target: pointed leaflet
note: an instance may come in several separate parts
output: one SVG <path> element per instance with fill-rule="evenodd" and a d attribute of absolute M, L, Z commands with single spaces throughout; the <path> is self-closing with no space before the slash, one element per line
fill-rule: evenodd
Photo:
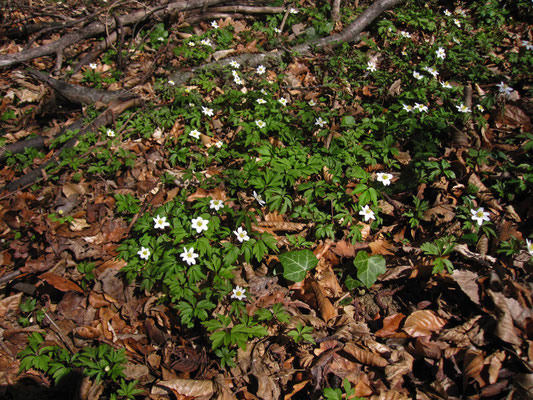
<path fill-rule="evenodd" d="M 360 281 L 368 288 L 370 288 L 376 280 L 378 276 L 386 272 L 386 265 L 384 257 L 378 255 L 369 257 L 367 253 L 363 251 L 359 251 L 354 261 L 354 265 L 357 270 L 357 276 Z"/>
<path fill-rule="evenodd" d="M 279 258 L 284 270 L 283 275 L 285 279 L 295 282 L 301 282 L 305 277 L 306 273 L 317 265 L 318 260 L 314 254 L 309 250 L 301 250 L 299 251 L 293 251 L 281 254 Z"/>

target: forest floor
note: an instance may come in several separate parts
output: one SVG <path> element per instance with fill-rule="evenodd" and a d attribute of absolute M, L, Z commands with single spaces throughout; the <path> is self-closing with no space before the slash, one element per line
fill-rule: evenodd
<path fill-rule="evenodd" d="M 0 33 L 0 399 L 319 399 L 529 399 L 533 390 L 533 165 L 532 99 L 533 31 L 526 21 L 533 12 L 531 1 L 476 1 L 470 2 L 397 0 L 311 2 L 253 1 L 9 0 L 1 2 Z"/>

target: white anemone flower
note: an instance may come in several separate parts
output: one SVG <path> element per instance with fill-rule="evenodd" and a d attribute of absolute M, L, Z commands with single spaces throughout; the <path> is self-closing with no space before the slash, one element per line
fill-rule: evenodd
<path fill-rule="evenodd" d="M 141 251 L 140 249 L 137 253 L 141 259 L 143 259 L 148 260 L 148 259 L 150 255 L 151 254 L 149 249 L 144 247 L 141 247 Z"/>
<path fill-rule="evenodd" d="M 164 229 L 169 226 L 170 226 L 169 222 L 166 221 L 166 217 L 165 216 L 161 217 L 158 214 L 154 219 L 153 217 L 154 224 L 154 228 L 157 229 Z"/>
<path fill-rule="evenodd" d="M 199 255 L 198 254 L 194 252 L 194 248 L 192 246 L 188 249 L 184 246 L 183 251 L 180 255 L 183 261 L 187 263 L 188 265 L 192 265 L 196 264 L 196 259 Z"/>
<path fill-rule="evenodd" d="M 471 219 L 477 222 L 477 223 L 480 227 L 482 225 L 484 221 L 490 221 L 489 214 L 488 212 L 485 212 L 483 207 L 481 207 L 476 210 L 475 209 L 471 209 Z"/>
<path fill-rule="evenodd" d="M 233 231 L 240 243 L 241 242 L 250 240 L 250 238 L 248 235 L 247 231 L 242 228 L 243 227 L 237 227 L 239 228 L 235 231 Z"/>
<path fill-rule="evenodd" d="M 245 289 L 239 286 L 237 286 L 233 289 L 232 293 L 231 298 L 234 298 L 238 300 L 242 300 L 246 298 L 245 291 Z"/>
<path fill-rule="evenodd" d="M 365 221 L 366 222 L 372 219 L 376 219 L 375 218 L 374 212 L 370 209 L 369 205 L 366 205 L 362 207 L 363 208 L 359 211 L 359 215 L 363 216 Z"/>
<path fill-rule="evenodd" d="M 193 229 L 195 229 L 197 233 L 201 233 L 202 231 L 206 231 L 208 230 L 208 226 L 209 220 L 203 219 L 202 217 L 198 217 L 196 218 L 191 220 L 191 224 Z"/>
<path fill-rule="evenodd" d="M 382 183 L 385 186 L 387 186 L 391 184 L 391 180 L 393 177 L 393 175 L 389 173 L 381 173 L 381 172 L 376 174 L 376 179 L 377 181 Z"/>
<path fill-rule="evenodd" d="M 210 201 L 210 209 L 214 209 L 216 211 L 224 207 L 224 203 L 222 200 L 218 199 L 213 199 L 211 200 Z"/>

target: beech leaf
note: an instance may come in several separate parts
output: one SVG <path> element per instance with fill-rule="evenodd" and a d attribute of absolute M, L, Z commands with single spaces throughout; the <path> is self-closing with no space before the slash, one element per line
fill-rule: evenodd
<path fill-rule="evenodd" d="M 285 279 L 295 282 L 300 282 L 305 278 L 307 271 L 312 269 L 317 265 L 318 261 L 317 257 L 309 250 L 302 250 L 298 251 L 293 251 L 280 254 L 279 258 L 284 270 L 283 275 Z"/>

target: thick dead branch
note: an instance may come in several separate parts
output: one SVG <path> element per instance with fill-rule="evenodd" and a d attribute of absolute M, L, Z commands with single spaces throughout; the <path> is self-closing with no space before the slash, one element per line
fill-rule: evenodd
<path fill-rule="evenodd" d="M 256 14 L 264 14 L 281 13 L 285 11 L 286 7 L 270 7 L 266 6 L 262 7 L 257 6 L 237 5 L 230 6 L 223 6 L 210 8 L 208 12 L 215 13 L 233 13 Z"/>
<path fill-rule="evenodd" d="M 48 146 L 50 142 L 62 135 L 68 131 L 73 131 L 81 129 L 83 127 L 83 123 L 82 119 L 81 119 L 63 128 L 55 135 L 51 139 L 41 135 L 27 138 L 27 139 L 12 143 L 1 148 L 0 149 L 0 163 L 6 158 L 7 154 L 15 154 L 24 152 L 28 148 L 43 149 Z"/>
<path fill-rule="evenodd" d="M 44 169 L 51 165 L 56 164 L 59 160 L 59 156 L 64 149 L 75 147 L 82 136 L 89 132 L 93 132 L 97 130 L 101 127 L 111 123 L 116 119 L 116 117 L 126 110 L 132 107 L 138 106 L 142 104 L 142 100 L 138 98 L 134 98 L 123 101 L 117 100 L 110 104 L 108 108 L 87 126 L 79 131 L 75 136 L 70 139 L 59 149 L 55 151 L 53 156 L 45 163 L 27 173 L 18 179 L 11 182 L 1 189 L 0 188 L 0 193 L 4 191 L 13 192 L 19 188 L 35 183 L 35 182 L 44 177 Z"/>
<path fill-rule="evenodd" d="M 204 69 L 215 68 L 227 65 L 232 61 L 236 61 L 243 65 L 254 66 L 261 64 L 277 63 L 288 54 L 293 54 L 306 55 L 311 53 L 315 50 L 319 50 L 327 46 L 334 47 L 344 42 L 350 42 L 357 41 L 361 32 L 366 28 L 382 13 L 388 9 L 401 3 L 404 0 L 377 0 L 370 6 L 352 23 L 348 27 L 338 34 L 333 35 L 304 43 L 286 51 L 277 49 L 268 53 L 264 53 L 254 54 L 248 53 L 218 61 L 213 62 L 185 71 L 179 71 L 171 74 L 170 78 L 177 84 L 182 84 L 192 77 L 196 72 Z"/>
<path fill-rule="evenodd" d="M 63 52 L 64 49 L 84 39 L 91 37 L 100 35 L 107 31 L 110 32 L 116 29 L 117 25 L 115 19 L 110 19 L 107 25 L 98 21 L 93 22 L 82 29 L 76 31 L 65 35 L 56 41 L 17 53 L 0 56 L 0 67 L 8 67 L 40 57 Z M 223 3 L 223 0 L 186 0 L 171 3 L 163 7 L 145 9 L 129 14 L 124 15 L 120 17 L 121 26 L 126 26 L 138 23 L 149 18 L 163 19 L 171 17 L 179 12 L 201 8 L 205 5 L 214 5 Z"/>
<path fill-rule="evenodd" d="M 126 91 L 109 91 L 83 87 L 78 85 L 70 84 L 64 81 L 53 78 L 40 71 L 29 69 L 28 71 L 33 77 L 50 86 L 60 94 L 69 100 L 77 104 L 93 104 L 97 102 L 108 103 L 118 99 L 124 100 L 136 96 Z"/>
<path fill-rule="evenodd" d="M 333 0 L 332 10 L 331 17 L 334 23 L 340 21 L 340 5 L 341 1 L 339 0 Z"/>

